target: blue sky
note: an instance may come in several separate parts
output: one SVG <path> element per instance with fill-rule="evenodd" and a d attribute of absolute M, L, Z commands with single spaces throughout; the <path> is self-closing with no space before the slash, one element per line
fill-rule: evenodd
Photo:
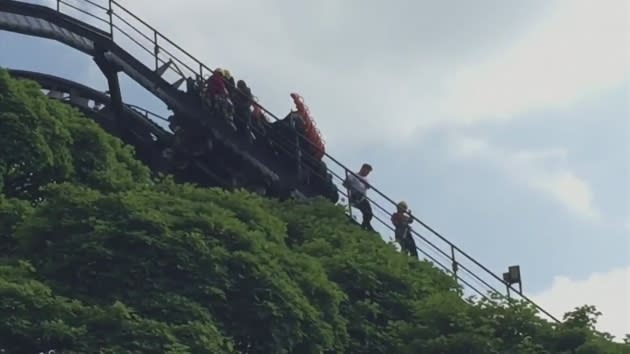
<path fill-rule="evenodd" d="M 600 327 L 617 335 L 630 332 L 630 64 L 629 5 L 622 0 L 590 1 L 442 1 L 399 1 L 394 5 L 384 2 L 322 1 L 308 5 L 285 1 L 247 2 L 185 0 L 177 8 L 144 6 L 148 1 L 129 0 L 127 5 L 212 67 L 227 66 L 236 77 L 245 79 L 266 107 L 281 116 L 291 108 L 290 91 L 301 92 L 315 117 L 332 155 L 355 167 L 368 160 L 375 168 L 371 181 L 393 198 L 406 200 L 418 216 L 498 274 L 511 264 L 521 264 L 526 292 L 557 315 L 585 302 L 595 304 L 605 313 Z M 91 59 L 57 43 L 0 32 L 0 66 L 48 72 L 104 89 L 105 83 Z M 126 79 L 123 93 L 126 101 L 164 112 L 164 106 Z"/>

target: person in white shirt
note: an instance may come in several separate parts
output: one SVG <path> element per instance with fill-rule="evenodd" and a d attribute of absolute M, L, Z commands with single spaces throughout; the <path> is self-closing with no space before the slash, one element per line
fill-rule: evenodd
<path fill-rule="evenodd" d="M 371 225 L 371 221 L 373 214 L 369 200 L 366 197 L 366 193 L 370 186 L 367 177 L 372 170 L 372 166 L 366 163 L 364 163 L 357 174 L 349 173 L 343 184 L 348 190 L 350 205 L 360 210 L 362 217 L 362 222 L 361 226 L 365 229 L 370 231 L 374 231 Z"/>

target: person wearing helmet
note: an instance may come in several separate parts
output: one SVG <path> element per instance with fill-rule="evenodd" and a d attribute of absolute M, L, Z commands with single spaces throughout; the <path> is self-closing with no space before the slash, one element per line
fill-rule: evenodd
<path fill-rule="evenodd" d="M 372 166 L 366 163 L 364 163 L 358 173 L 349 173 L 343 184 L 348 190 L 349 201 L 350 205 L 356 207 L 362 214 L 362 222 L 361 226 L 368 231 L 375 231 L 371 225 L 371 221 L 373 214 L 369 200 L 366 197 L 366 193 L 370 186 L 368 182 L 367 177 L 372 170 Z"/>
<path fill-rule="evenodd" d="M 228 92 L 229 92 L 236 87 L 236 85 L 234 77 L 232 76 L 230 71 L 226 69 L 224 69 L 224 75 L 227 80 L 228 84 L 227 86 L 228 88 Z"/>
<path fill-rule="evenodd" d="M 230 71 L 217 67 L 209 78 L 206 83 L 207 87 L 207 95 L 215 114 L 218 114 L 225 118 L 232 127 L 235 128 L 233 121 L 234 109 L 232 102 L 229 98 L 226 81 Z"/>
<path fill-rule="evenodd" d="M 418 259 L 417 248 L 412 235 L 410 226 L 413 222 L 413 217 L 410 209 L 409 210 L 406 202 L 402 201 L 397 204 L 397 211 L 391 215 L 391 221 L 395 228 L 395 239 L 400 245 L 403 252 Z"/>
<path fill-rule="evenodd" d="M 252 108 L 253 96 L 251 90 L 247 85 L 244 80 L 238 80 L 236 89 L 233 90 L 232 99 L 235 109 L 235 123 L 240 134 L 246 137 L 251 143 L 253 139 L 252 130 Z"/>

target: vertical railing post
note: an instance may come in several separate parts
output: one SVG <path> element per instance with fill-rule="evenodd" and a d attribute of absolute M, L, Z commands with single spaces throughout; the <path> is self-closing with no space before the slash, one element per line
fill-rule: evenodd
<path fill-rule="evenodd" d="M 108 0 L 108 9 L 107 13 L 109 17 L 110 36 L 111 36 L 113 40 L 113 36 L 114 38 L 113 25 L 113 5 L 112 0 Z"/>
<path fill-rule="evenodd" d="M 153 37 L 154 43 L 153 41 L 154 46 L 154 50 L 155 68 L 156 72 L 157 72 L 159 65 L 159 58 L 158 60 L 159 54 L 159 48 L 160 50 L 158 43 L 158 32 L 154 30 L 154 39 Z"/>
<path fill-rule="evenodd" d="M 453 245 L 452 244 L 450 245 L 451 253 L 452 269 L 453 275 L 456 281 L 457 281 L 458 277 L 457 274 L 458 268 L 458 264 L 455 257 L 455 249 Z"/>
<path fill-rule="evenodd" d="M 61 0 L 56 0 L 56 11 L 59 12 L 60 12 Z"/>
<path fill-rule="evenodd" d="M 351 219 L 353 218 L 352 213 L 352 208 L 350 200 L 350 190 L 347 186 L 345 189 L 348 200 L 348 212 Z M 345 181 L 349 180 L 348 179 L 349 173 L 348 175 L 348 170 L 344 168 L 345 175 L 344 186 L 345 188 Z"/>
<path fill-rule="evenodd" d="M 296 171 L 299 183 L 302 183 L 303 176 L 302 169 L 302 150 L 299 138 L 299 133 L 296 126 L 295 115 L 290 115 L 290 125 L 295 136 L 295 141 L 296 161 L 297 165 L 296 166 Z"/>

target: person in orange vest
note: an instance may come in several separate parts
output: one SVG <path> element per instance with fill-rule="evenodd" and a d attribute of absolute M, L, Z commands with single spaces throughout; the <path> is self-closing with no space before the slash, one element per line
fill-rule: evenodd
<path fill-rule="evenodd" d="M 402 252 L 414 257 L 418 258 L 417 248 L 412 234 L 410 225 L 412 224 L 414 219 L 410 209 L 409 210 L 406 202 L 402 201 L 397 204 L 397 211 L 391 215 L 391 221 L 395 228 L 395 240 L 400 244 Z"/>
<path fill-rule="evenodd" d="M 293 100 L 297 110 L 297 112 L 301 118 L 302 124 L 304 129 L 303 133 L 308 142 L 306 146 L 316 160 L 321 160 L 325 153 L 325 146 L 319 131 L 316 127 L 312 117 L 308 108 L 304 102 L 303 97 L 296 93 L 291 93 L 290 95 Z"/>

